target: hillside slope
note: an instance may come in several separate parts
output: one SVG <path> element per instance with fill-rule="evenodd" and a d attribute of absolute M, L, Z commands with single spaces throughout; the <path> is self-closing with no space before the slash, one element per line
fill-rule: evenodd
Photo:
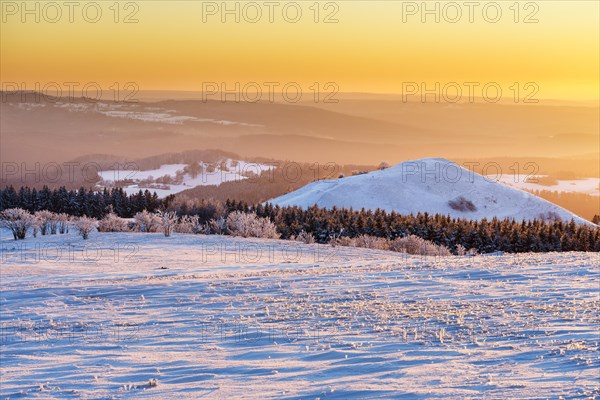
<path fill-rule="evenodd" d="M 404 162 L 384 170 L 333 180 L 316 181 L 297 190 L 272 200 L 273 204 L 283 206 L 296 205 L 304 208 L 314 205 L 327 208 L 334 207 L 360 209 L 380 209 L 407 214 L 422 212 L 434 213 L 475 220 L 498 218 L 512 218 L 516 220 L 551 219 L 574 220 L 578 223 L 590 223 L 583 219 L 556 205 L 533 195 L 492 180 L 462 167 L 448 160 L 439 158 L 427 158 Z"/>

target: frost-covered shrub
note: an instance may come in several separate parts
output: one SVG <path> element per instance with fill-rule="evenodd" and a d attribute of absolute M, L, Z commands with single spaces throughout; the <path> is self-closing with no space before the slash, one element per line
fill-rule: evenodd
<path fill-rule="evenodd" d="M 38 234 L 40 231 L 41 226 L 41 222 L 39 218 L 34 214 L 33 216 L 32 214 L 32 224 L 31 228 L 33 237 L 36 238 Z"/>
<path fill-rule="evenodd" d="M 473 212 L 477 211 L 477 209 L 475 205 L 469 200 L 463 197 L 464 196 L 459 196 L 458 198 L 449 201 L 448 204 L 452 209 L 463 212 Z"/>
<path fill-rule="evenodd" d="M 164 212 L 159 210 L 156 214 L 160 220 L 160 225 L 163 233 L 165 237 L 169 237 L 174 230 L 178 222 L 177 214 L 173 211 Z"/>
<path fill-rule="evenodd" d="M 312 244 L 316 242 L 316 240 L 313 234 L 312 233 L 308 233 L 303 230 L 299 233 L 295 239 L 297 241 L 302 242 L 306 244 Z"/>
<path fill-rule="evenodd" d="M 338 246 L 352 247 L 356 247 L 356 242 L 355 238 L 353 238 L 346 236 L 342 236 L 340 237 L 331 239 L 329 243 L 333 246 L 340 245 Z"/>
<path fill-rule="evenodd" d="M 279 234 L 276 229 L 276 226 L 267 218 L 261 218 L 252 213 L 245 213 L 238 211 L 236 211 L 229 214 L 227 218 L 227 229 L 230 235 L 235 236 L 249 237 L 266 238 L 279 238 Z"/>
<path fill-rule="evenodd" d="M 13 208 L 5 210 L 0 213 L 0 226 L 9 229 L 12 233 L 15 240 L 20 240 L 25 239 L 28 230 L 36 223 L 34 216 L 25 210 L 20 208 Z"/>
<path fill-rule="evenodd" d="M 368 235 L 364 234 L 353 238 L 345 236 L 339 237 L 335 239 L 335 244 L 337 245 L 349 247 L 355 247 L 372 249 L 381 250 L 390 250 L 391 241 L 387 239 Z"/>
<path fill-rule="evenodd" d="M 459 244 L 457 246 L 456 244 L 456 249 L 455 251 L 456 255 L 461 256 L 473 256 L 478 254 L 477 250 L 473 248 L 467 250 L 463 245 Z"/>
<path fill-rule="evenodd" d="M 79 235 L 85 240 L 89 239 L 89 234 L 97 227 L 98 221 L 92 218 L 86 217 L 73 218 L 72 223 L 77 230 Z"/>
<path fill-rule="evenodd" d="M 204 232 L 204 227 L 199 221 L 199 217 L 196 215 L 191 216 L 183 215 L 179 220 L 179 221 L 175 227 L 175 232 L 180 233 L 196 234 Z"/>
<path fill-rule="evenodd" d="M 158 215 L 145 210 L 135 214 L 134 219 L 135 229 L 141 232 L 147 232 L 145 233 L 154 232 L 158 232 L 161 226 L 161 220 Z"/>
<path fill-rule="evenodd" d="M 39 222 L 39 228 L 42 235 L 53 234 L 57 234 L 58 219 L 58 215 L 50 211 L 46 210 L 37 211 L 34 215 Z"/>
<path fill-rule="evenodd" d="M 408 235 L 410 236 L 394 239 L 396 240 L 391 241 L 390 250 L 404 253 L 417 255 L 446 256 L 450 256 L 451 254 L 450 250 L 446 247 L 441 245 L 436 245 L 436 244 L 421 238 L 414 235 Z"/>
<path fill-rule="evenodd" d="M 456 247 L 456 255 L 460 256 L 464 256 L 466 253 L 466 249 L 463 245 L 459 244 Z"/>
<path fill-rule="evenodd" d="M 128 220 L 119 217 L 113 213 L 109 213 L 103 218 L 99 221 L 98 226 L 98 232 L 124 232 L 129 231 Z"/>
<path fill-rule="evenodd" d="M 206 227 L 208 231 L 208 233 L 219 234 L 217 235 L 222 235 L 227 233 L 227 222 L 225 218 L 221 217 L 220 217 L 216 219 L 212 219 L 208 222 Z"/>
<path fill-rule="evenodd" d="M 404 237 L 393 240 L 390 249 L 393 251 L 406 253 L 411 254 L 419 254 L 424 241 L 422 238 L 412 235 Z"/>
<path fill-rule="evenodd" d="M 390 245 L 389 240 L 384 238 L 367 235 L 362 235 L 354 239 L 356 240 L 356 247 L 367 248 L 371 249 L 384 250 L 390 250 Z"/>
<path fill-rule="evenodd" d="M 335 245 L 350 247 L 368 248 L 372 249 L 389 250 L 389 242 L 387 239 L 366 235 L 361 235 L 361 236 L 350 238 L 352 237 L 342 236 L 331 240 L 335 242 Z"/>
<path fill-rule="evenodd" d="M 413 235 L 393 240 L 367 235 L 362 235 L 357 237 L 353 238 L 343 236 L 335 239 L 335 244 L 342 246 L 366 248 L 380 250 L 387 250 L 416 255 L 425 255 L 446 256 L 453 255 L 447 247 L 441 245 L 437 245 L 429 241 Z"/>

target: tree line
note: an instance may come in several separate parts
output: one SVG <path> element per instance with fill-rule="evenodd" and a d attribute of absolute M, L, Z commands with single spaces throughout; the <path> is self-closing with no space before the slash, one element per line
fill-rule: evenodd
<path fill-rule="evenodd" d="M 302 232 L 312 233 L 318 243 L 327 243 L 334 237 L 358 237 L 362 235 L 392 239 L 414 235 L 456 252 L 459 245 L 466 249 L 473 249 L 480 253 L 500 251 L 515 253 L 524 252 L 576 251 L 600 251 L 600 230 L 597 226 L 577 224 L 573 221 L 518 221 L 511 219 L 497 219 L 477 221 L 453 218 L 447 215 L 420 213 L 413 215 L 402 215 L 398 213 L 376 210 L 326 209 L 314 206 L 307 209 L 296 207 L 280 207 L 269 204 L 249 205 L 243 202 L 227 201 L 226 210 L 237 210 L 256 213 L 260 217 L 265 217 L 274 222 L 283 240 L 298 235 Z"/>
<path fill-rule="evenodd" d="M 445 215 L 422 213 L 407 215 L 379 210 L 325 209 L 314 206 L 307 209 L 296 207 L 282 207 L 269 204 L 250 204 L 243 201 L 187 200 L 183 201 L 169 197 L 160 200 L 156 194 L 146 191 L 128 195 L 120 188 L 95 192 L 83 189 L 67 191 L 64 187 L 52 190 L 45 187 L 41 190 L 22 188 L 17 191 L 10 186 L 0 191 L 0 211 L 12 208 L 21 208 L 33 213 L 42 210 L 100 219 L 111 213 L 124 218 L 131 218 L 141 211 L 155 212 L 163 210 L 173 212 L 180 218 L 195 216 L 198 224 L 217 223 L 236 211 L 252 214 L 272 221 L 281 239 L 293 239 L 310 233 L 317 243 L 329 243 L 338 239 L 368 236 L 392 240 L 413 235 L 447 248 L 456 253 L 461 249 L 474 250 L 480 253 L 499 251 L 515 253 L 523 252 L 574 251 L 600 251 L 600 230 L 597 226 L 577 224 L 573 221 L 544 221 L 540 220 L 518 221 L 511 219 L 496 219 L 476 221 L 455 218 Z"/>
<path fill-rule="evenodd" d="M 8 186 L 0 190 L 0 211 L 13 208 L 20 208 L 32 213 L 43 210 L 47 210 L 56 213 L 63 213 L 73 216 L 85 216 L 98 219 L 102 218 L 111 210 L 122 218 L 131 218 L 138 212 L 145 210 L 152 212 L 166 208 L 173 199 L 173 195 L 161 200 L 157 194 L 146 190 L 131 194 L 127 194 L 122 188 L 115 188 L 98 191 L 81 187 L 77 190 L 68 190 L 63 186 L 53 189 L 46 186 L 39 190 L 35 188 L 22 187 L 17 190 L 12 186 Z"/>
<path fill-rule="evenodd" d="M 537 196 L 549 201 L 566 209 L 576 214 L 597 224 L 597 222 L 594 222 L 594 218 L 600 214 L 600 197 L 584 193 L 551 191 L 547 190 L 530 190 L 530 192 Z"/>

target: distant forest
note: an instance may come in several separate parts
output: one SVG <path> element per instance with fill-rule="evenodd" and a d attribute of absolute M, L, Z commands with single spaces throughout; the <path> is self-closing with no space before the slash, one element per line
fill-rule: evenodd
<path fill-rule="evenodd" d="M 535 190 L 529 192 L 562 207 L 588 220 L 592 221 L 595 215 L 600 215 L 600 196 L 594 196 L 583 193 L 565 192 L 561 192 L 545 190 Z"/>

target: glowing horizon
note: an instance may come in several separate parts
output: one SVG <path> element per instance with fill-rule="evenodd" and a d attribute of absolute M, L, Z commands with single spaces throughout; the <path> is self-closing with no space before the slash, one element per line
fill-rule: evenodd
<path fill-rule="evenodd" d="M 461 6 L 462 17 L 456 24 L 449 21 L 455 14 L 450 2 L 438 2 L 440 22 L 436 24 L 434 15 L 409 8 L 422 2 L 319 2 L 318 24 L 312 3 L 299 2 L 303 15 L 297 23 L 291 23 L 282 18 L 283 13 L 274 12 L 274 22 L 270 23 L 263 7 L 261 20 L 255 23 L 244 20 L 243 10 L 250 2 L 228 2 L 230 8 L 240 7 L 240 23 L 234 22 L 235 15 L 225 15 L 226 23 L 221 23 L 222 13 L 207 7 L 215 3 L 219 8 L 221 3 L 187 1 L 165 2 L 148 1 L 121 3 L 117 23 L 110 3 L 101 3 L 102 17 L 97 23 L 86 22 L 75 8 L 71 24 L 63 7 L 60 21 L 53 23 L 44 20 L 55 16 L 54 10 L 39 8 L 40 23 L 36 23 L 34 14 L 25 15 L 26 23 L 22 22 L 22 10 L 15 11 L 12 5 L 22 3 L 2 1 L 1 63 L 2 82 L 23 82 L 29 91 L 36 83 L 61 82 L 96 82 L 107 88 L 115 83 L 135 82 L 141 90 L 167 90 L 202 91 L 202 82 L 224 82 L 229 87 L 250 82 L 297 82 L 307 92 L 313 83 L 336 82 L 340 92 L 384 93 L 401 94 L 405 82 L 425 83 L 429 88 L 454 82 L 498 83 L 506 95 L 516 81 L 521 87 L 530 82 L 538 84 L 537 99 L 599 100 L 599 3 L 592 1 L 558 2 L 520 2 L 518 17 L 512 2 L 499 2 L 503 16 L 495 23 L 486 20 L 481 9 L 492 2 L 482 2 L 473 11 L 473 23 L 468 22 L 467 7 Z M 139 22 L 126 24 L 121 21 L 129 14 Z M 338 23 L 322 23 L 328 15 Z M 253 18 L 250 7 L 245 16 Z M 490 7 L 487 17 L 495 15 Z M 527 18 L 538 22 L 524 23 Z"/>

